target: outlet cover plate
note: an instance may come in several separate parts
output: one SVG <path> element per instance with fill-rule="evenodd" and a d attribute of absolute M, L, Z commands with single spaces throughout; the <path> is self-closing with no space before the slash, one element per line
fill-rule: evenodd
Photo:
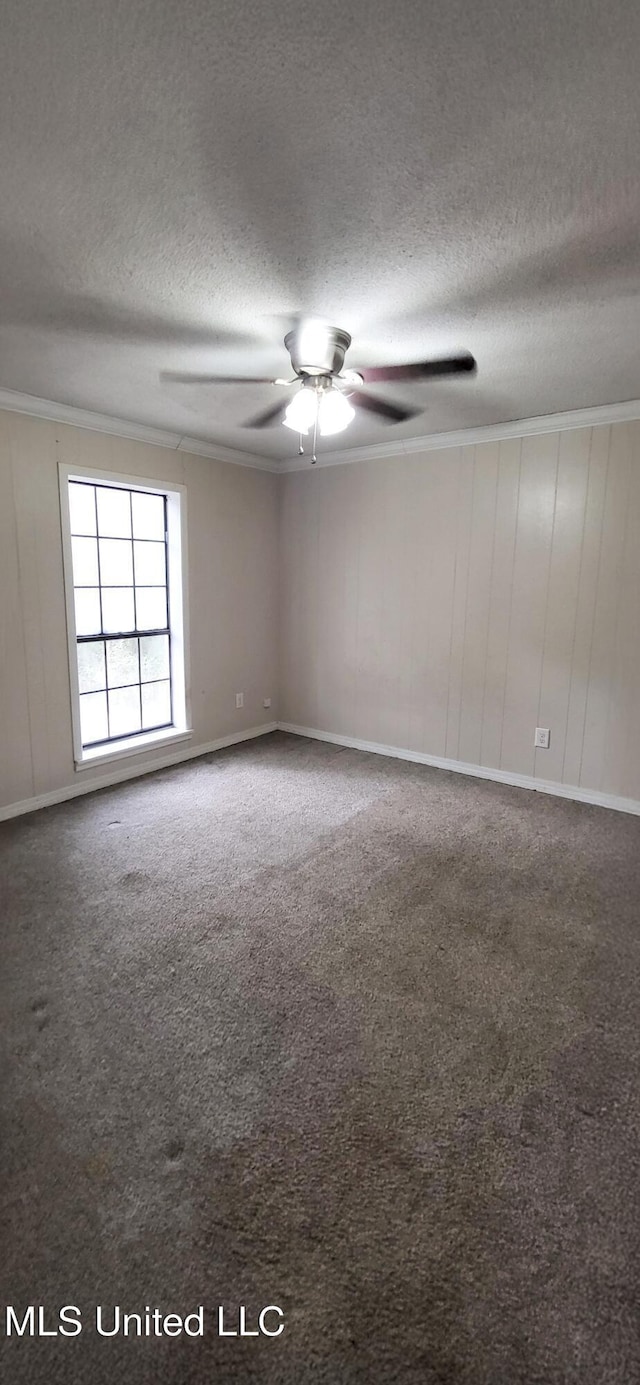
<path fill-rule="evenodd" d="M 545 749 L 549 748 L 550 740 L 550 732 L 549 728 L 538 727 L 535 729 L 534 744 L 535 748 L 540 748 Z"/>

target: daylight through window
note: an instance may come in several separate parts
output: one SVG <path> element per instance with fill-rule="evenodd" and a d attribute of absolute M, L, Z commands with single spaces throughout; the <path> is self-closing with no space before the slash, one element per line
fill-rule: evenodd
<path fill-rule="evenodd" d="M 169 603 L 169 574 L 167 532 L 167 497 L 160 493 L 72 479 L 69 483 L 69 498 L 81 738 L 83 750 L 173 725 Z"/>

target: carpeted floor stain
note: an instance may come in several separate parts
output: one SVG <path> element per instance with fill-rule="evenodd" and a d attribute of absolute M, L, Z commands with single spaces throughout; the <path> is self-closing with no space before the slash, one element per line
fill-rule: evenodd
<path fill-rule="evenodd" d="M 627 1385 L 640 1378 L 640 1117 L 638 996 L 640 992 L 640 821 L 625 815 L 280 735 L 5 824 L 0 830 L 6 919 L 2 987 L 6 1074 L 3 1084 L 3 1303 L 82 1306 L 87 1324 L 79 1339 L 3 1339 L 0 1366 L 13 1385 L 281 1383 L 499 1385 Z M 287 1326 L 279 1339 L 218 1339 L 211 1322 L 203 1339 L 100 1339 L 90 1325 L 96 1303 L 135 1312 L 149 1304 L 170 1312 L 279 1303 Z"/>

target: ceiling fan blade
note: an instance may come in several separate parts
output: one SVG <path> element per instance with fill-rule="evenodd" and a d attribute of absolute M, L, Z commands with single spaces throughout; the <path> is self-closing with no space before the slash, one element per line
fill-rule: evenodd
<path fill-rule="evenodd" d="M 261 428 L 269 426 L 283 419 L 285 410 L 285 404 L 281 401 L 274 406 L 272 406 L 246 422 L 243 426 L 251 428 Z"/>
<path fill-rule="evenodd" d="M 348 398 L 352 404 L 377 415 L 390 423 L 400 423 L 420 414 L 423 410 L 419 408 L 396 405 L 390 401 L 377 398 L 355 390 L 349 394 Z"/>
<path fill-rule="evenodd" d="M 365 384 L 381 382 L 406 381 L 427 379 L 438 376 L 443 376 L 474 372 L 477 368 L 475 358 L 469 353 L 465 353 L 452 358 L 398 365 L 360 368 L 359 372 Z"/>
<path fill-rule="evenodd" d="M 272 377 L 250 377 L 209 375 L 172 372 L 162 372 L 161 378 L 165 381 L 184 384 L 271 384 L 269 385 L 289 383 Z"/>

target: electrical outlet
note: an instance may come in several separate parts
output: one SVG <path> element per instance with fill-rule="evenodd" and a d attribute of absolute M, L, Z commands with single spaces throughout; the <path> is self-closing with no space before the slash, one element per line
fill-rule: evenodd
<path fill-rule="evenodd" d="M 549 748 L 550 740 L 550 732 L 549 728 L 544 728 L 538 727 L 535 729 L 534 744 L 535 748 L 541 748 L 545 749 Z"/>
<path fill-rule="evenodd" d="M 266 710 L 267 709 L 271 707 L 271 698 L 265 698 L 263 701 L 263 706 Z"/>
<path fill-rule="evenodd" d="M 236 709 L 241 709 L 244 705 L 244 696 L 242 692 L 236 693 L 235 701 Z"/>

